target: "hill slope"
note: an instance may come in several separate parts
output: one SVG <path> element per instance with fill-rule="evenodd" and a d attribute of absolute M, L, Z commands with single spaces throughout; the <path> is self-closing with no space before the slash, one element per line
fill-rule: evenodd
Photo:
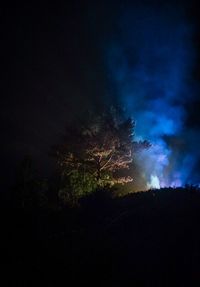
<path fill-rule="evenodd" d="M 123 198 L 111 199 L 101 195 L 89 198 L 82 203 L 82 207 L 76 210 L 64 210 L 53 212 L 39 210 L 30 212 L 20 210 L 4 211 L 4 216 L 7 220 L 5 226 L 5 246 L 7 254 L 5 265 L 11 274 L 14 270 L 16 275 L 10 278 L 16 283 L 24 284 L 28 286 L 34 286 L 41 283 L 50 286 L 59 286 L 61 282 L 71 285 L 72 280 L 74 285 L 79 281 L 83 283 L 90 283 L 94 286 L 170 286 L 174 284 L 178 286 L 192 286 L 200 284 L 200 191 L 196 189 L 165 189 L 154 191 L 129 195 Z"/>

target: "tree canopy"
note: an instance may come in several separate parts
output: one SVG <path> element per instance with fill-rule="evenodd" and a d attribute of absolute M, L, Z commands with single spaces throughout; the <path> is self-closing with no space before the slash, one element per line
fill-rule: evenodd
<path fill-rule="evenodd" d="M 99 187 L 105 187 L 112 186 L 115 184 L 124 184 L 133 180 L 133 176 L 123 171 L 128 171 L 129 167 L 133 160 L 134 152 L 149 146 L 149 142 L 134 142 L 134 133 L 135 123 L 132 119 L 125 116 L 118 109 L 109 109 L 100 114 L 88 113 L 84 119 L 78 120 L 67 127 L 63 141 L 60 145 L 54 146 L 54 155 L 56 158 L 58 167 L 60 171 L 63 186 L 65 191 L 61 190 L 61 196 L 66 196 L 66 187 L 67 189 L 67 197 L 70 194 L 77 197 L 81 197 L 84 194 L 92 191 Z"/>

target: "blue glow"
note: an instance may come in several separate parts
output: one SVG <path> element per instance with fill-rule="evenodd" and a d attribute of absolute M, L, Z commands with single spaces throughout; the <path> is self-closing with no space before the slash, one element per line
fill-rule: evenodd
<path fill-rule="evenodd" d="M 147 185 L 152 181 L 158 186 L 179 186 L 194 180 L 199 182 L 199 177 L 194 175 L 194 169 L 200 153 L 198 155 L 194 145 L 185 128 L 184 124 L 187 113 L 186 108 L 187 102 L 195 99 L 195 93 L 193 93 L 191 85 L 191 75 L 195 57 L 195 53 L 192 45 L 193 27 L 188 24 L 183 11 L 177 7 L 161 6 L 156 11 L 147 5 L 145 8 L 138 5 L 133 9 L 129 9 L 123 12 L 119 24 L 119 31 L 118 36 L 107 45 L 106 56 L 109 72 L 113 84 L 117 89 L 119 99 L 126 108 L 128 113 L 136 120 L 136 131 L 137 139 L 148 139 L 153 145 L 151 149 L 141 153 L 135 160 L 142 164 Z M 198 137 L 196 131 L 189 131 L 193 139 Z M 179 142 L 183 142 L 184 148 L 180 148 Z"/>
<path fill-rule="evenodd" d="M 159 189 L 160 187 L 160 183 L 159 178 L 155 175 L 151 175 L 150 180 L 149 184 L 148 182 L 147 185 L 148 189 Z"/>

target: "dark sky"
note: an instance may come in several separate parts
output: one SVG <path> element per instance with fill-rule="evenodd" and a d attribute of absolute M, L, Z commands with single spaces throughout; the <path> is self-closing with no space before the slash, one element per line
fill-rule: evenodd
<path fill-rule="evenodd" d="M 5 4 L 1 9 L 2 29 L 1 41 L 2 45 L 2 68 L 3 76 L 2 80 L 3 95 L 1 105 L 1 115 L 3 151 L 3 164 L 2 175 L 7 181 L 8 175 L 13 178 L 17 163 L 27 154 L 31 154 L 35 159 L 37 164 L 41 170 L 48 170 L 49 163 L 48 152 L 51 145 L 57 142 L 64 129 L 66 122 L 79 114 L 92 105 L 98 107 L 105 102 L 113 102 L 115 98 L 115 89 L 110 81 L 109 74 L 106 68 L 104 53 L 106 42 L 118 35 L 118 21 L 121 11 L 135 5 L 130 1 L 66 1 L 64 5 L 31 3 L 22 4 L 18 2 L 14 5 L 10 3 Z M 198 1 L 180 1 L 188 14 L 188 18 L 195 27 L 194 45 L 198 51 L 193 76 L 197 83 L 200 79 L 200 23 L 199 16 Z M 188 113 L 187 125 L 200 124 L 199 108 L 200 104 L 196 99 L 195 105 L 188 106 Z M 162 5 L 162 1 L 143 1 L 144 9 L 147 2 L 152 4 L 156 11 L 157 5 Z"/>

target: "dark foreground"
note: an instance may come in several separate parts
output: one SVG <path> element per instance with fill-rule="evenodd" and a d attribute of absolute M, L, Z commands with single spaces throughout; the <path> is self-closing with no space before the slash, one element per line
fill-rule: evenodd
<path fill-rule="evenodd" d="M 182 189 L 180 190 L 166 190 L 136 194 L 119 199 L 112 199 L 102 196 L 95 196 L 83 202 L 81 208 L 74 210 L 53 211 L 43 210 L 26 211 L 22 210 L 11 210 L 5 206 L 2 210 L 2 228 L 3 247 L 5 255 L 3 259 L 3 272 L 6 278 L 6 286 L 74 286 L 79 283 L 81 285 L 85 284 L 93 286 L 200 286 L 200 190 Z"/>

